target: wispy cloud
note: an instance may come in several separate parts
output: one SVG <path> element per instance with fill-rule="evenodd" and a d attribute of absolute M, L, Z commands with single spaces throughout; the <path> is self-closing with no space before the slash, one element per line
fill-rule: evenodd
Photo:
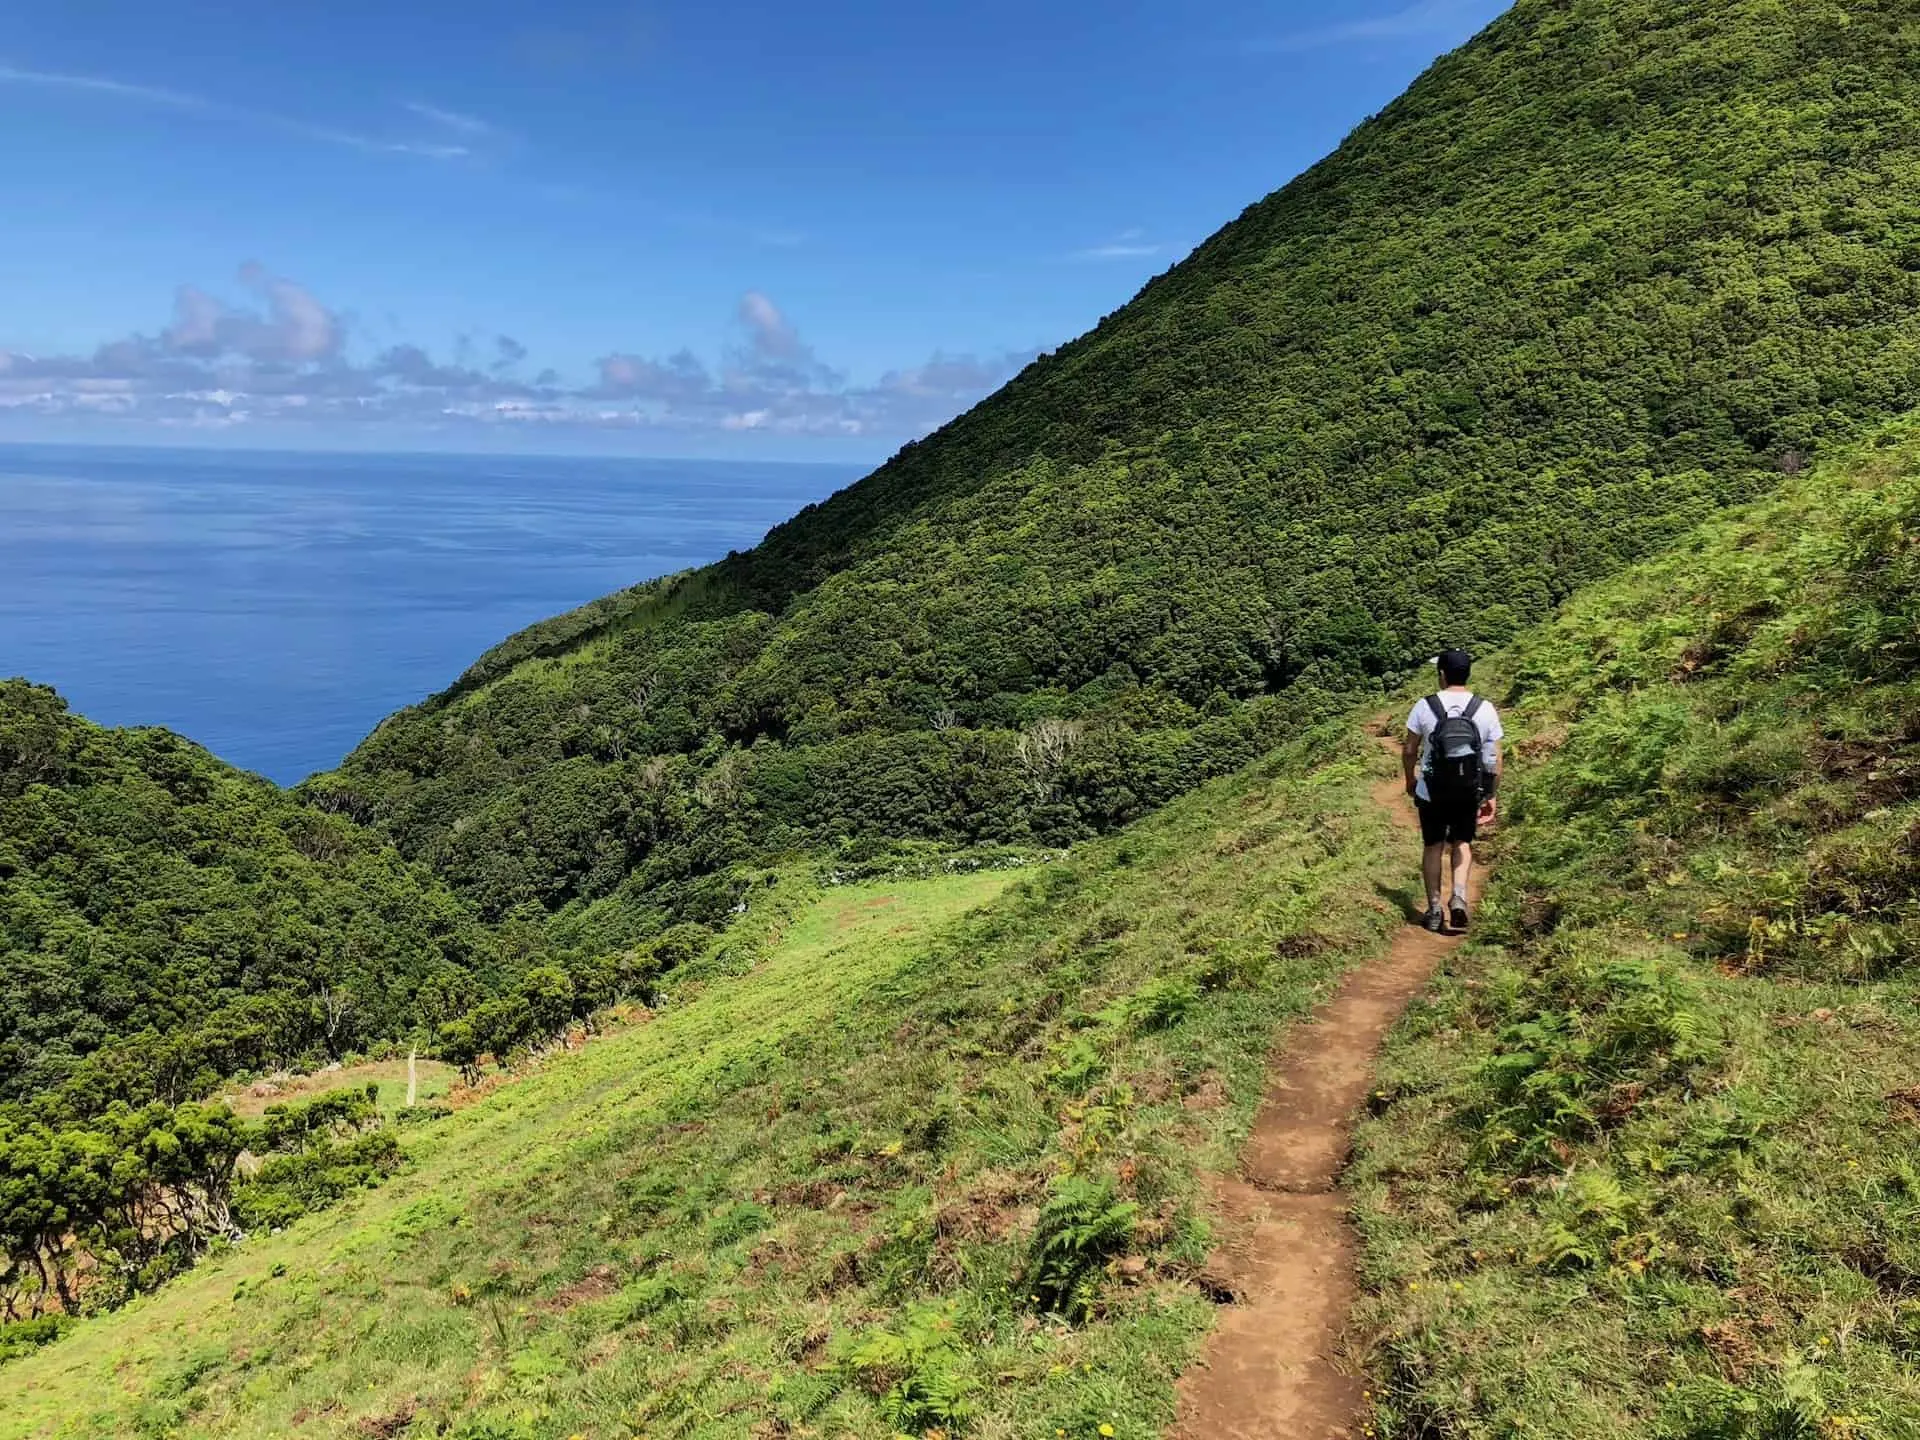
<path fill-rule="evenodd" d="M 1151 257 L 1160 254 L 1163 247 L 1153 244 L 1114 242 L 1082 249 L 1073 253 L 1073 258 L 1083 260 L 1107 260 Z"/>
<path fill-rule="evenodd" d="M 325 125 L 318 125 L 267 112 L 245 111 L 222 107 L 229 113 L 243 116 L 260 124 L 312 140 L 358 150 L 364 153 L 400 155 L 445 161 L 467 159 L 475 153 L 469 145 L 441 142 L 387 139 Z"/>
<path fill-rule="evenodd" d="M 102 77 L 32 70 L 0 64 L 0 83 L 34 86 L 92 93 L 186 109 L 204 109 L 217 108 L 204 98 L 182 92 Z"/>
<path fill-rule="evenodd" d="M 234 105 L 192 93 L 108 77 L 28 69 L 0 64 L 0 85 L 29 86 L 91 95 L 138 104 L 148 104 L 224 117 L 319 142 L 376 154 L 404 155 L 443 161 L 466 159 L 474 153 L 471 145 L 432 140 L 386 138 L 343 127 L 315 123 L 278 113 Z"/>
<path fill-rule="evenodd" d="M 461 134 L 478 137 L 498 134 L 498 128 L 489 122 L 465 113 L 447 109 L 421 101 L 409 101 L 404 103 L 404 108 L 419 117 L 444 128 Z"/>
<path fill-rule="evenodd" d="M 1295 53 L 1351 44 L 1457 38 L 1463 40 L 1506 10 L 1511 0 L 1416 0 L 1411 4 L 1383 14 L 1304 29 L 1250 43 L 1247 48 L 1253 53 Z"/>
<path fill-rule="evenodd" d="M 1147 258 L 1165 253 L 1170 247 L 1164 244 L 1147 240 L 1145 230 L 1134 228 L 1122 232 L 1108 241 L 1072 252 L 1069 258 L 1080 261 L 1104 261 Z"/>

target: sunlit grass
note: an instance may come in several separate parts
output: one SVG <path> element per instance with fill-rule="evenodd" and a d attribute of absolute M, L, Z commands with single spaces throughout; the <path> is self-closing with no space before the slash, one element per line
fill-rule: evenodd
<path fill-rule="evenodd" d="M 1367 795 L 1386 762 L 1368 738 L 1338 728 L 1061 862 L 1025 869 L 808 893 L 793 880 L 763 890 L 725 945 L 650 1022 L 602 1040 L 408 1139 L 413 1166 L 384 1187 L 242 1249 L 0 1371 L 9 1391 L 0 1436 L 449 1434 L 467 1436 L 885 1436 L 932 1413 L 922 1392 L 947 1392 L 974 1436 L 1152 1437 L 1171 1417 L 1173 1382 L 1212 1322 L 1213 1303 L 1189 1280 L 1208 1249 L 1202 1178 L 1238 1152 L 1274 1043 L 1398 917 L 1380 897 L 1407 862 Z M 1094 1272 L 1098 1303 L 1083 1326 L 1038 1313 L 1020 1278 L 1041 1201 L 1070 1172 L 1136 1207 L 1127 1271 Z"/>
<path fill-rule="evenodd" d="M 423 1289 L 423 1273 L 469 1258 L 484 1268 L 496 1237 L 477 1232 L 471 1208 L 485 1196 L 536 1195 L 559 1174 L 703 1096 L 732 1070 L 751 1067 L 787 1040 L 825 1022 L 890 971 L 915 958 L 915 943 L 1006 886 L 1009 874 L 989 873 L 895 886 L 863 886 L 832 893 L 808 910 L 766 964 L 745 977 L 708 984 L 696 1002 L 675 1006 L 640 1028 L 607 1038 L 409 1140 L 410 1169 L 378 1191 L 296 1225 L 286 1236 L 261 1238 L 110 1317 L 85 1327 L 50 1353 L 5 1374 L 16 1395 L 0 1419 L 0 1433 L 115 1433 L 120 1406 L 89 1412 L 85 1399 L 106 1400 L 90 1378 L 110 1367 L 118 1388 L 151 1389 L 155 1397 L 137 1412 L 161 1430 L 194 1419 L 236 1435 L 280 1433 L 287 1416 L 243 1422 L 249 1374 L 267 1361 L 259 1343 L 270 1334 L 291 1378 L 289 1413 L 462 1373 L 483 1353 L 484 1327 L 452 1303 L 450 1286 Z M 330 1323 L 345 1311 L 356 1317 L 344 1334 Z"/>
<path fill-rule="evenodd" d="M 408 1089 L 408 1061 L 404 1058 L 387 1058 L 260 1083 L 230 1087 L 214 1097 L 242 1116 L 257 1117 L 271 1105 L 304 1101 L 342 1089 L 359 1089 L 370 1083 L 377 1087 L 377 1102 L 382 1113 L 390 1115 L 405 1106 Z M 423 1057 L 415 1062 L 415 1103 L 422 1106 L 445 1099 L 459 1080 L 459 1068 Z"/>
<path fill-rule="evenodd" d="M 1365 1319 L 1385 1434 L 1616 1440 L 1920 1436 L 1920 1118 L 1913 1057 L 1920 1052 L 1920 779 L 1914 542 L 1920 502 L 1920 439 L 1903 426 L 1766 502 L 1711 524 L 1674 554 L 1596 589 L 1514 649 L 1504 675 L 1524 694 L 1511 719 L 1521 753 L 1484 932 L 1397 1036 L 1381 1084 L 1385 1113 L 1360 1133 L 1358 1176 L 1374 1300 Z"/>

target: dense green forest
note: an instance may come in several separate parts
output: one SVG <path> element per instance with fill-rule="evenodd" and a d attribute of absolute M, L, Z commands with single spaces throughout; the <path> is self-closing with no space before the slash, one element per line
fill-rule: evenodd
<path fill-rule="evenodd" d="M 681 917 L 713 921 L 733 899 L 721 872 L 744 855 L 879 833 L 961 842 L 1070 839 L 1127 822 L 1207 776 L 1231 768 L 1446 641 L 1497 643 L 1593 578 L 1659 546 L 1718 506 L 1764 491 L 1832 441 L 1920 400 L 1920 82 L 1910 65 L 1912 11 L 1897 0 L 1523 0 L 1321 163 L 1243 215 L 1090 334 L 1039 361 L 997 396 L 745 553 L 701 572 L 639 586 L 508 640 L 446 693 L 388 720 L 312 798 L 377 825 L 491 916 L 559 914 L 562 939 L 609 945 Z"/>
<path fill-rule="evenodd" d="M 209 1252 L 325 1207 L 355 1189 L 376 1184 L 399 1168 L 402 1152 L 394 1130 L 382 1128 L 372 1086 L 363 1091 L 344 1089 L 302 1103 L 269 1107 L 263 1120 L 249 1123 L 223 1104 L 116 1104 L 85 1120 L 52 1123 L 0 1115 L 0 1360 L 56 1339 L 61 1327 L 84 1311 L 111 1308 L 175 1275 Z"/>
<path fill-rule="evenodd" d="M 163 729 L 110 731 L 71 714 L 55 692 L 17 680 L 0 683 L 0 1103 L 58 1092 L 64 1110 L 95 1113 L 112 1101 L 184 1101 L 236 1071 L 328 1060 L 462 1012 L 523 968 L 535 942 L 486 928 L 449 888 L 357 824 L 310 808 Z"/>

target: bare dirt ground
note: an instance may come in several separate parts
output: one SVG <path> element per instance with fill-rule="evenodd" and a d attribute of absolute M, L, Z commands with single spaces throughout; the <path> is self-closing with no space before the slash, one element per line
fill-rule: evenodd
<path fill-rule="evenodd" d="M 1356 1295 L 1354 1233 L 1339 1182 L 1349 1154 L 1352 1119 L 1364 1104 L 1384 1037 L 1461 936 L 1431 934 L 1409 918 L 1385 957 L 1350 974 L 1332 1002 L 1308 1025 L 1294 1032 L 1273 1071 L 1237 1176 L 1218 1183 L 1215 1210 L 1229 1239 L 1213 1260 L 1212 1271 L 1234 1295 L 1197 1366 L 1182 1379 L 1175 1440 L 1349 1440 L 1362 1434 L 1364 1380 L 1337 1363 L 1338 1346 Z M 1419 852 L 1413 812 L 1397 778 L 1376 789 L 1375 801 L 1395 814 L 1413 866 Z M 1476 866 L 1472 899 L 1479 902 L 1481 869 Z"/>

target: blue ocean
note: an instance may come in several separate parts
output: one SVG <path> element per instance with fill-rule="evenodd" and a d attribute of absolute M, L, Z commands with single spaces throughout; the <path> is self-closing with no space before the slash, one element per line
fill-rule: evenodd
<path fill-rule="evenodd" d="M 107 725 L 166 725 L 238 765 L 287 784 L 334 765 L 386 714 L 444 687 L 484 650 L 518 628 L 634 582 L 712 560 L 755 543 L 773 524 L 858 477 L 854 467 L 610 459 L 233 452 L 0 445 L 0 672 L 56 686 L 78 712 Z"/>

